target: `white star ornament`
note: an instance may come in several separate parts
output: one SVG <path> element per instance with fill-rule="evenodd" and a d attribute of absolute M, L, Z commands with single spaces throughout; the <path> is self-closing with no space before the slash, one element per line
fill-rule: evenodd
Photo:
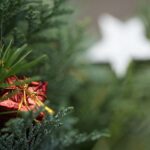
<path fill-rule="evenodd" d="M 105 15 L 99 19 L 99 24 L 102 36 L 102 39 L 87 51 L 87 59 L 93 63 L 110 63 L 111 66 L 113 70 L 114 70 L 118 77 L 123 77 L 126 73 L 129 63 L 133 60 L 141 60 L 150 59 L 150 41 L 146 38 L 145 33 L 144 26 L 142 22 L 139 18 L 133 18 L 125 22 L 121 22 L 121 21 L 109 15 Z"/>

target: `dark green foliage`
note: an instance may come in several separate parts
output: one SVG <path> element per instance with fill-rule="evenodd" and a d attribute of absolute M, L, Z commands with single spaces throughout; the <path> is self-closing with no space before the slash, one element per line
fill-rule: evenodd
<path fill-rule="evenodd" d="M 31 112 L 23 114 L 24 116 L 21 120 L 21 117 L 19 120 L 19 118 L 12 120 L 7 123 L 7 128 L 4 128 L 1 132 L 0 145 L 0 149 L 7 149 L 17 150 L 15 149 L 21 150 L 42 149 L 46 147 L 48 144 L 49 148 L 51 147 L 55 147 L 53 146 L 57 144 L 55 143 L 53 143 L 52 141 L 56 128 L 58 131 L 58 128 L 61 124 L 60 119 L 61 119 L 73 108 L 68 108 L 58 113 L 57 115 L 53 116 L 48 116 L 41 122 L 36 122 L 34 121 L 37 115 L 38 114 L 34 114 Z"/>
<path fill-rule="evenodd" d="M 61 7 L 61 6 L 64 1 L 65 0 L 50 0 L 48 4 L 42 0 L 31 1 L 29 0 L 2 0 L 0 3 L 0 25 L 1 41 L 4 43 L 8 42 L 6 40 L 8 36 L 9 38 L 11 34 L 14 38 L 15 45 L 19 45 L 24 43 L 24 42 L 28 43 L 32 43 L 35 36 L 35 34 L 47 29 L 47 28 L 51 28 L 55 27 L 56 28 L 62 24 L 63 24 L 63 20 L 62 22 L 61 19 L 57 18 L 58 16 L 70 13 L 70 10 L 62 8 Z"/>
<path fill-rule="evenodd" d="M 150 11 L 149 7 L 150 1 L 148 0 L 143 0 L 142 2 L 141 0 L 138 11 L 139 16 L 142 20 L 145 26 L 146 30 L 146 34 L 149 39 L 150 37 Z"/>
<path fill-rule="evenodd" d="M 47 78 L 51 84 L 49 85 L 50 95 L 50 96 L 53 101 L 53 98 L 55 102 L 59 101 L 59 103 L 63 102 L 64 104 L 64 100 L 72 93 L 79 83 L 79 82 L 74 76 L 74 72 L 76 69 L 75 59 L 81 47 L 80 48 L 81 33 L 80 31 L 75 35 L 71 33 L 71 30 L 63 29 L 62 31 L 58 31 L 56 34 L 55 41 L 52 41 L 51 44 L 50 50 L 46 52 L 49 57 L 50 57 L 48 61 L 49 67 L 47 66 L 45 66 L 47 70 L 47 74 L 43 73 L 45 74 L 45 78 Z M 68 85 L 70 85 L 70 87 L 68 90 Z M 58 93 L 59 90 L 59 95 Z"/>
<path fill-rule="evenodd" d="M 47 94 L 52 106 L 56 111 L 72 104 L 72 99 L 71 95 L 79 88 L 80 83 L 80 76 L 78 76 L 78 70 L 79 64 L 75 61 L 79 54 L 84 49 L 82 44 L 84 35 L 82 26 L 68 25 L 68 15 L 73 11 L 66 7 L 65 0 L 0 0 L 0 48 L 4 50 L 0 58 L 6 63 L 1 66 L 0 71 L 1 81 L 11 75 L 25 75 L 31 77 L 40 76 L 43 81 L 48 81 L 49 87 Z M 80 143 L 87 141 L 94 141 L 102 136 L 107 136 L 107 134 L 101 134 L 97 131 L 87 134 L 81 134 L 79 130 L 74 128 L 77 119 L 71 115 L 63 118 L 70 108 L 60 112 L 54 116 L 48 116 L 40 123 L 34 123 L 34 118 L 29 112 L 29 115 L 13 120 L 8 123 L 6 128 L 2 129 L 0 140 L 0 150 L 12 149 L 13 150 L 32 150 L 36 149 L 49 150 L 73 150 L 80 149 Z M 6 67 L 12 68 L 10 72 L 5 72 Z M 46 54 L 47 59 L 42 62 L 41 61 Z M 32 49 L 32 55 L 27 55 L 30 53 L 29 49 Z M 12 41 L 11 47 L 7 45 Z M 34 66 L 37 62 L 39 66 Z M 60 124 L 64 125 L 59 128 Z M 24 45 L 28 46 L 26 49 Z M 7 58 L 3 56 L 6 54 Z M 26 69 L 30 67 L 27 72 Z"/>
<path fill-rule="evenodd" d="M 108 136 L 106 133 L 102 134 L 96 131 L 88 135 L 84 133 L 84 134 L 79 133 L 79 131 L 72 129 L 70 132 L 70 128 L 66 128 L 62 126 L 63 119 L 71 110 L 72 112 L 72 107 L 67 107 L 69 108 L 64 109 L 54 116 L 48 116 L 41 122 L 36 122 L 34 121 L 37 115 L 38 114 L 34 114 L 31 112 L 23 114 L 23 118 L 19 118 L 11 120 L 7 123 L 7 127 L 3 129 L 2 129 L 1 133 L 0 144 L 0 150 L 9 150 L 7 149 L 16 150 L 16 149 L 23 150 L 53 150 L 76 149 L 73 147 L 68 147 L 73 144 L 75 144 L 76 145 L 89 140 L 95 140 L 101 137 L 102 136 Z"/>
<path fill-rule="evenodd" d="M 25 58 L 26 60 L 27 56 L 32 52 L 28 50 L 26 45 L 21 46 L 23 47 L 18 48 L 15 50 L 11 50 L 11 42 L 8 47 L 6 49 L 3 47 L 1 48 L 0 57 L 0 73 L 1 77 L 0 80 L 1 82 L 6 78 L 12 75 L 16 75 L 18 73 L 22 72 L 22 71 L 35 66 L 35 64 L 36 64 L 45 58 L 46 56 L 44 55 L 40 57 L 36 58 L 36 59 L 29 62 L 26 62 Z"/>
<path fill-rule="evenodd" d="M 48 57 L 47 62 L 42 64 L 37 68 L 35 67 L 28 73 L 35 76 L 38 72 L 38 75 L 42 75 L 43 79 L 49 81 L 49 87 L 50 99 L 56 101 L 58 100 L 59 102 L 66 98 L 71 91 L 75 88 L 77 80 L 72 77 L 71 73 L 74 67 L 74 60 L 78 51 L 80 47 L 79 46 L 82 41 L 82 30 L 77 27 L 70 27 L 66 24 L 68 20 L 63 17 L 67 14 L 70 14 L 72 11 L 63 7 L 64 0 L 51 0 L 46 2 L 39 0 L 31 2 L 26 0 L 21 0 L 13 2 L 14 8 L 13 12 L 15 14 L 10 16 L 15 24 L 13 25 L 11 19 L 7 19 L 9 17 L 6 17 L 6 22 L 5 24 L 11 24 L 12 26 L 9 30 L 7 26 L 5 26 L 7 33 L 2 35 L 3 43 L 8 43 L 8 39 L 12 36 L 14 41 L 13 43 L 15 47 L 27 43 L 29 48 L 33 50 L 33 57 L 27 57 L 30 61 L 37 57 L 38 57 L 46 53 Z M 8 14 L 9 5 L 11 5 L 11 1 L 6 1 L 1 4 L 3 4 Z M 68 89 L 68 85 L 72 85 L 73 87 Z M 0 31 L 3 32 L 4 29 Z M 5 3 L 7 4 L 5 7 Z"/>
<path fill-rule="evenodd" d="M 85 77 L 80 88 L 76 92 L 74 96 L 76 116 L 78 116 L 80 120 L 77 125 L 82 131 L 90 132 L 92 128 L 96 128 L 100 130 L 107 128 L 111 134 L 110 139 L 106 139 L 101 142 L 101 139 L 97 144 L 98 146 L 94 149 L 97 150 L 101 149 L 106 150 L 144 150 L 149 150 L 149 140 L 150 135 L 149 128 L 149 123 L 150 91 L 150 61 L 135 61 L 130 64 L 127 75 L 122 79 L 117 79 L 112 71 L 108 65 L 98 65 L 84 66 L 79 70 L 80 75 Z M 89 149 L 89 144 L 85 145 L 84 149 Z M 83 126 L 84 123 L 87 126 Z"/>

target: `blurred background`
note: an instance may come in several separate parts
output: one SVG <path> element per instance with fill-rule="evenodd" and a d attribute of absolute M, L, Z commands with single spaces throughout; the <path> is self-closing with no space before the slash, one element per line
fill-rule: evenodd
<path fill-rule="evenodd" d="M 92 142 L 84 145 L 81 149 L 92 150 L 90 149 L 97 150 L 150 150 L 150 146 L 149 142 L 150 136 L 150 59 L 134 59 L 129 62 L 125 75 L 120 79 L 112 69 L 110 62 L 102 63 L 98 62 L 96 63 L 88 63 L 81 66 L 79 72 L 80 77 L 82 77 L 82 83 L 80 87 L 72 97 L 75 106 L 77 107 L 75 112 L 78 117 L 79 115 L 79 122 L 77 125 L 81 131 L 91 132 L 93 128 L 99 131 L 106 131 L 110 133 L 110 138 L 104 138 L 99 140 L 95 143 Z M 78 20 L 82 20 L 85 18 L 90 18 L 90 23 L 88 26 L 88 31 L 96 37 L 95 42 L 91 43 L 91 47 L 102 41 L 102 37 L 100 36 L 101 32 L 98 25 L 98 19 L 101 15 L 105 14 L 109 14 L 117 18 L 122 21 L 127 21 L 134 17 L 138 17 L 142 23 L 144 29 L 143 33 L 144 39 L 149 46 L 150 40 L 149 41 L 150 28 L 150 16 L 149 1 L 139 0 L 72 0 L 71 2 L 74 7 L 78 10 L 76 15 Z M 92 38 L 89 34 L 88 38 Z M 137 51 L 140 50 L 137 46 Z M 128 52 L 128 45 L 126 50 Z M 142 47 L 145 47 L 144 43 Z M 122 37 L 124 36 L 122 33 Z M 136 40 L 135 43 L 136 46 Z M 150 46 L 149 49 L 150 52 Z"/>
<path fill-rule="evenodd" d="M 138 6 L 142 3 L 143 0 L 71 0 L 71 1 L 74 6 L 78 11 L 75 11 L 79 14 L 77 15 L 79 19 L 85 19 L 86 17 L 90 18 L 91 22 L 91 26 L 90 26 L 93 30 L 94 31 L 98 31 L 98 28 L 97 21 L 99 17 L 100 16 L 106 13 L 109 14 L 110 14 L 118 18 L 123 19 L 123 20 L 135 15 L 136 15 L 137 10 Z"/>

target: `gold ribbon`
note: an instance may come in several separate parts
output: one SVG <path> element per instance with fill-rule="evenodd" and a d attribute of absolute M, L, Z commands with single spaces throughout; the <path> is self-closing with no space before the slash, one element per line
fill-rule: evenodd
<path fill-rule="evenodd" d="M 16 90 L 23 91 L 23 96 L 19 104 L 18 109 L 17 111 L 3 112 L 0 113 L 0 115 L 7 114 L 11 113 L 18 112 L 20 111 L 23 104 L 24 103 L 27 109 L 30 110 L 31 110 L 28 104 L 27 100 L 27 96 L 31 98 L 35 103 L 38 107 L 42 107 L 51 115 L 52 115 L 54 114 L 54 110 L 47 106 L 40 100 L 37 98 L 37 92 L 30 92 L 28 89 L 28 84 L 24 84 L 26 85 L 22 86 Z"/>
<path fill-rule="evenodd" d="M 23 98 L 22 98 L 18 108 L 18 110 L 20 110 L 23 104 L 23 102 L 29 111 L 30 109 L 27 102 L 27 96 L 28 96 L 34 101 L 37 106 L 42 107 L 50 114 L 52 114 L 50 115 L 54 114 L 54 111 L 43 103 L 42 101 L 37 98 L 37 93 L 35 92 L 30 92 L 28 89 L 28 84 L 25 84 L 22 89 L 23 89 Z"/>

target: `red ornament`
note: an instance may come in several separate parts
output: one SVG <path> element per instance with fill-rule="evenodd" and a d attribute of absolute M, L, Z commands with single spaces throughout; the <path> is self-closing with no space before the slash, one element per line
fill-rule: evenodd
<path fill-rule="evenodd" d="M 12 118 L 12 117 L 16 117 L 20 111 L 22 112 L 26 112 L 31 110 L 35 111 L 39 109 L 39 107 L 43 106 L 50 114 L 52 114 L 54 113 L 52 109 L 44 105 L 44 103 L 43 103 L 46 99 L 47 82 L 43 82 L 39 81 L 40 82 L 34 82 L 26 83 L 26 80 L 29 78 L 23 77 L 19 77 L 14 76 L 7 78 L 5 82 L 8 86 L 0 92 L 0 98 L 5 99 L 1 101 L 0 102 L 0 122 L 6 121 Z M 44 114 L 45 113 L 40 113 L 39 117 L 38 115 L 38 120 L 40 120 L 43 118 Z M 10 94 L 13 92 L 17 92 L 13 94 L 11 94 L 13 95 L 9 97 L 9 93 Z M 4 98 L 7 97 L 6 99 Z"/>

